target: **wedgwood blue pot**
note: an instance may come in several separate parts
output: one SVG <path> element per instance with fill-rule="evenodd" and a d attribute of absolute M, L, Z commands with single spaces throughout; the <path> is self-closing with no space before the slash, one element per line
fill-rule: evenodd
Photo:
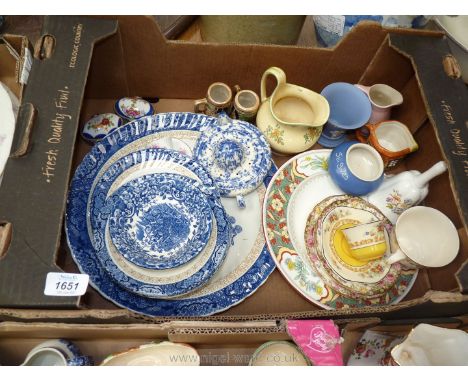
<path fill-rule="evenodd" d="M 355 141 L 347 141 L 334 148 L 330 155 L 329 164 L 329 172 L 331 177 L 338 187 L 348 194 L 358 196 L 367 194 L 377 189 L 383 181 L 383 175 L 384 165 L 381 157 L 377 151 L 371 146 Z"/>

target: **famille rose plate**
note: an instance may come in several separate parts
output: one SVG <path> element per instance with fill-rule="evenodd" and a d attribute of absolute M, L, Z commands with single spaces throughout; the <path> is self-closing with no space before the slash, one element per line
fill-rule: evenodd
<path fill-rule="evenodd" d="M 395 243 L 390 243 L 390 238 L 393 227 L 380 211 L 359 197 L 345 195 L 330 197 L 318 204 L 309 215 L 305 232 L 305 239 L 307 244 L 309 256 L 316 271 L 334 291 L 350 299 L 361 300 L 368 305 L 379 305 L 391 303 L 401 300 L 401 296 L 406 294 L 417 270 L 404 269 L 397 263 L 390 266 L 386 260 L 391 253 L 391 248 L 395 248 Z M 336 248 L 337 242 L 336 237 L 339 229 L 360 224 L 368 223 L 373 221 L 384 221 L 387 244 L 387 252 L 384 257 L 358 266 L 351 265 L 342 260 Z"/>
<path fill-rule="evenodd" d="M 329 197 L 344 194 L 333 183 L 328 173 L 328 162 L 331 150 L 312 150 L 293 157 L 282 166 L 273 177 L 268 188 L 263 208 L 264 230 L 270 252 L 279 270 L 291 285 L 308 300 L 325 309 L 355 308 L 369 306 L 369 301 L 349 297 L 338 292 L 317 272 L 308 255 L 304 234 L 310 212 L 323 200 Z M 395 302 L 401 300 L 411 287 L 416 277 L 412 277 L 404 291 Z"/>
<path fill-rule="evenodd" d="M 239 209 L 234 198 L 220 198 L 225 210 L 244 229 L 236 235 L 224 261 L 219 269 L 207 284 L 183 296 L 166 299 L 144 297 L 130 291 L 115 281 L 102 265 L 97 256 L 93 241 L 93 236 L 86 213 L 90 196 L 103 174 L 120 159 L 138 150 L 160 147 L 180 150 L 190 156 L 200 134 L 200 130 L 218 123 L 216 119 L 202 114 L 184 113 L 162 113 L 149 117 L 145 117 L 127 124 L 107 136 L 95 145 L 79 166 L 73 178 L 67 203 L 66 222 L 66 234 L 71 253 L 81 272 L 89 274 L 91 285 L 105 297 L 117 305 L 142 314 L 153 316 L 205 316 L 223 311 L 239 303 L 252 294 L 264 283 L 275 268 L 275 264 L 267 249 L 261 224 L 262 216 L 262 207 L 266 188 L 277 169 L 273 164 L 263 182 L 255 191 L 244 197 L 250 208 Z M 133 170 L 128 168 L 129 173 L 119 178 L 123 183 L 141 175 L 129 174 Z M 114 192 L 117 187 L 111 187 L 110 194 Z M 107 243 L 105 237 L 100 237 L 103 243 Z"/>

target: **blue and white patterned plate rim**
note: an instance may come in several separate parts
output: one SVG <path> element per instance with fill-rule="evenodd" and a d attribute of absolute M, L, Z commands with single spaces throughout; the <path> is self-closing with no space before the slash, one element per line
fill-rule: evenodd
<path fill-rule="evenodd" d="M 66 226 L 67 241 L 73 257 L 81 272 L 90 275 L 90 284 L 106 298 L 112 301 L 118 306 L 149 316 L 205 316 L 221 312 L 241 302 L 253 293 L 264 283 L 275 268 L 275 264 L 271 257 L 265 244 L 260 254 L 252 267 L 234 282 L 222 289 L 204 296 L 190 299 L 171 300 L 153 299 L 136 295 L 123 288 L 112 280 L 94 256 L 89 256 L 95 251 L 88 235 L 73 227 L 73 223 L 79 227 L 86 226 L 86 217 L 82 215 L 86 208 L 88 194 L 91 188 L 93 178 L 106 161 L 123 146 L 138 139 L 165 131 L 180 130 L 198 131 L 204 126 L 217 123 L 215 118 L 199 114 L 186 113 L 159 114 L 128 123 L 110 134 L 95 146 L 80 165 L 73 179 L 67 203 Z M 277 168 L 273 164 L 263 184 L 268 185 Z M 74 205 L 81 214 L 71 210 Z M 83 210 L 79 211 L 80 206 Z"/>

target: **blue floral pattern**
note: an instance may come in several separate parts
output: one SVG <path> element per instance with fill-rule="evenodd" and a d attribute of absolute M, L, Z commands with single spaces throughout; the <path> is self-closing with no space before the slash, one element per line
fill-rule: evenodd
<path fill-rule="evenodd" d="M 207 169 L 214 180 L 222 196 L 232 197 L 249 193 L 258 187 L 265 177 L 271 165 L 271 153 L 270 146 L 261 132 L 254 126 L 244 121 L 236 120 L 213 126 L 203 128 L 202 132 L 194 151 L 195 158 Z"/>
<path fill-rule="evenodd" d="M 90 278 L 90 284 L 104 296 L 119 306 L 148 316 L 205 316 L 220 312 L 242 301 L 256 291 L 266 280 L 275 268 L 275 264 L 265 245 L 255 262 L 242 276 L 224 288 L 200 297 L 168 300 L 143 297 L 130 292 L 114 281 L 97 259 L 95 250 L 89 236 L 85 233 L 87 222 L 86 214 L 87 200 L 95 177 L 107 160 L 113 156 L 122 147 L 138 139 L 154 136 L 161 132 L 179 130 L 199 131 L 203 127 L 208 127 L 217 124 L 217 119 L 200 114 L 186 113 L 166 113 L 143 118 L 125 125 L 110 134 L 96 145 L 84 159 L 78 168 L 72 181 L 67 203 L 66 222 L 66 231 L 68 243 L 73 257 L 81 272 L 89 274 Z M 277 169 L 273 164 L 264 180 L 264 185 L 268 185 Z"/>
<path fill-rule="evenodd" d="M 176 267 L 184 264 L 199 254 L 206 245 L 210 236 L 212 227 L 212 216 L 211 209 L 204 195 L 199 192 L 199 182 L 194 182 L 190 179 L 182 176 L 178 178 L 165 176 L 161 174 L 155 178 L 157 182 L 150 182 L 148 177 L 141 177 L 127 183 L 118 189 L 112 196 L 113 206 L 108 208 L 113 211 L 109 221 L 109 232 L 113 243 L 122 255 L 129 261 L 141 267 L 152 269 L 167 269 Z"/>

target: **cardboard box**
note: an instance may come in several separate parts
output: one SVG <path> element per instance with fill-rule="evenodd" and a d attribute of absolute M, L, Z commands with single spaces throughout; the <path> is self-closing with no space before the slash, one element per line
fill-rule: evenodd
<path fill-rule="evenodd" d="M 74 342 L 84 354 L 92 356 L 97 364 L 103 361 L 108 355 L 124 351 L 151 342 L 168 341 L 191 344 L 200 355 L 201 365 L 208 366 L 246 366 L 254 352 L 260 345 L 268 341 L 285 340 L 292 341 L 286 330 L 286 322 L 266 321 L 239 323 L 229 323 L 189 321 L 171 322 L 159 324 L 134 324 L 130 325 L 106 324 L 91 325 L 58 323 L 22 323 L 5 321 L 0 323 L 0 364 L 5 365 L 19 365 L 33 347 L 46 340 L 60 338 L 68 339 Z M 345 364 L 365 331 L 369 329 L 383 333 L 390 333 L 397 336 L 406 336 L 414 326 L 422 322 L 446 328 L 468 330 L 468 316 L 433 320 L 383 321 L 377 318 L 339 320 L 334 323 L 340 328 L 343 341 L 341 348 Z"/>
<path fill-rule="evenodd" d="M 443 268 L 422 270 L 409 294 L 401 303 L 390 306 L 330 311 L 320 309 L 299 295 L 276 270 L 248 300 L 216 316 L 198 320 L 245 321 L 265 319 L 369 317 L 394 318 L 437 317 L 457 316 L 468 312 L 468 266 L 468 207 L 467 180 L 468 130 L 467 88 L 459 78 L 455 78 L 447 59 L 450 50 L 442 33 L 383 29 L 377 24 L 368 22 L 358 25 L 334 50 L 278 46 L 203 44 L 165 40 L 152 17 L 119 17 L 119 30 L 112 20 L 50 17 L 45 23 L 43 35 L 53 36 L 55 42 L 49 59 L 50 67 L 43 61 L 34 63 L 31 76 L 38 84 L 31 96 L 30 103 L 49 102 L 38 113 L 37 135 L 33 136 L 34 149 L 29 152 L 29 159 L 48 150 L 47 146 L 41 147 L 40 134 L 50 127 L 51 116 L 44 114 L 57 112 L 41 91 L 55 94 L 72 80 L 75 99 L 69 110 L 74 115 L 66 129 L 66 151 L 60 160 L 61 170 L 55 173 L 56 187 L 51 194 L 37 164 L 28 164 L 28 157 L 10 164 L 24 172 L 21 177 L 9 171 L 5 177 L 10 179 L 0 191 L 0 220 L 13 222 L 13 234 L 10 248 L 0 262 L 0 312 L 0 320 L 80 322 L 100 323 L 113 322 L 125 323 L 170 321 L 183 318 L 163 317 L 149 318 L 117 308 L 92 289 L 81 299 L 45 297 L 42 293 L 47 272 L 58 267 L 68 272 L 78 272 L 70 255 L 61 229 L 68 182 L 75 168 L 91 147 L 81 139 L 77 139 L 72 153 L 78 128 L 93 114 L 112 110 L 113 101 L 122 96 L 133 95 L 162 98 L 155 106 L 156 112 L 191 111 L 194 99 L 201 97 L 212 82 L 221 81 L 258 91 L 261 75 L 270 65 L 284 68 L 289 81 L 319 92 L 327 84 L 338 81 L 369 84 L 386 82 L 404 95 L 405 103 L 395 110 L 393 118 L 404 122 L 413 133 L 420 147 L 419 151 L 409 156 L 396 170 L 416 169 L 422 171 L 444 158 L 450 171 L 433 180 L 425 204 L 437 208 L 449 216 L 458 229 L 461 241 L 460 253 L 454 262 Z M 80 39 L 88 39 L 87 51 L 82 44 L 78 62 L 84 66 L 79 78 L 75 72 L 60 71 L 63 64 L 69 64 L 78 25 L 83 25 Z M 85 92 L 82 98 L 86 64 L 90 63 Z M 275 162 L 280 166 L 288 157 L 275 157 Z M 89 52 L 96 41 L 92 60 Z M 25 205 L 19 206 L 16 200 L 23 200 Z"/>

